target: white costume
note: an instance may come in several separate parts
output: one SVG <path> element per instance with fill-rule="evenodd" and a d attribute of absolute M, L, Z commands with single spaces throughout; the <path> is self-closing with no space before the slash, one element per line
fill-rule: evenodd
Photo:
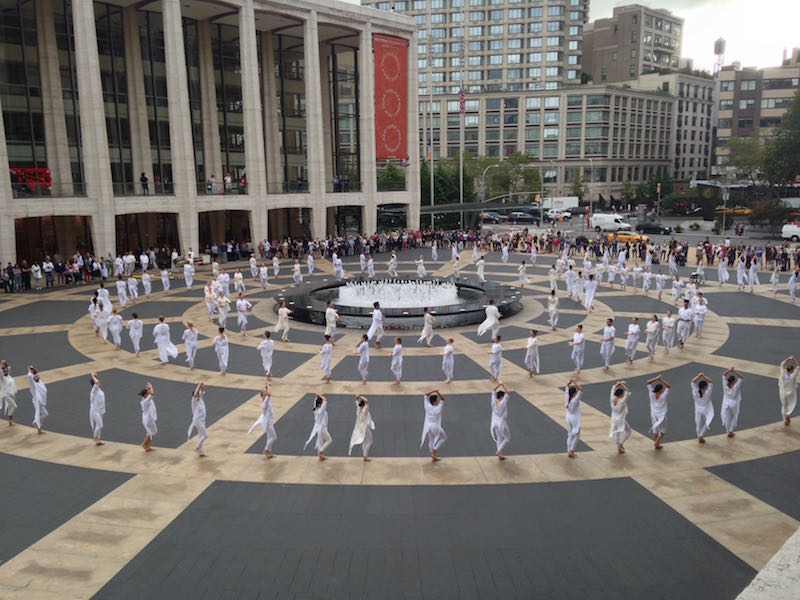
<path fill-rule="evenodd" d="M 248 321 L 248 311 L 252 308 L 252 304 L 244 298 L 242 298 L 236 301 L 237 315 L 237 323 L 240 328 L 246 328 Z"/>
<path fill-rule="evenodd" d="M 95 439 L 101 438 L 101 433 L 103 426 L 103 416 L 106 412 L 105 395 L 99 384 L 94 384 L 90 392 L 89 422 Z"/>
<path fill-rule="evenodd" d="M 587 310 L 591 310 L 593 306 L 594 298 L 597 290 L 598 284 L 597 280 L 593 279 L 590 279 L 586 281 L 584 289 L 584 305 Z"/>
<path fill-rule="evenodd" d="M 638 324 L 630 323 L 628 327 L 626 338 L 625 349 L 626 357 L 631 361 L 635 359 L 637 346 L 640 338 L 641 332 L 640 326 Z"/>
<path fill-rule="evenodd" d="M 383 323 L 383 315 L 379 307 L 372 310 L 372 323 L 367 333 L 369 341 L 374 338 L 377 343 L 379 343 L 384 334 Z"/>
<path fill-rule="evenodd" d="M 325 317 L 326 327 L 323 335 L 329 335 L 333 341 L 336 333 L 338 314 L 336 310 L 332 307 L 326 307 Z"/>
<path fill-rule="evenodd" d="M 550 286 L 550 291 L 558 289 L 557 288 L 558 271 L 555 268 L 551 267 L 551 268 L 548 272 L 548 278 Z"/>
<path fill-rule="evenodd" d="M 415 259 L 417 277 L 422 278 L 426 276 L 426 271 L 424 265 L 424 259 L 420 258 L 416 260 Z"/>
<path fill-rule="evenodd" d="M 494 342 L 491 347 L 489 362 L 488 366 L 490 373 L 495 380 L 500 379 L 502 364 L 502 345 L 498 342 Z"/>
<path fill-rule="evenodd" d="M 660 326 L 658 321 L 649 321 L 646 326 L 646 347 L 649 355 L 651 356 L 655 354 L 656 348 L 658 341 L 658 335 Z"/>
<path fill-rule="evenodd" d="M 185 351 L 187 356 L 186 361 L 190 367 L 194 367 L 194 363 L 197 350 L 198 332 L 194 329 L 186 328 L 182 335 L 182 339 L 185 345 Z"/>
<path fill-rule="evenodd" d="M 313 274 L 315 266 L 314 262 L 314 258 L 312 254 L 310 252 L 307 257 L 307 266 L 309 278 Z M 301 278 L 302 280 L 302 275 Z"/>
<path fill-rule="evenodd" d="M 135 353 L 138 354 L 140 350 L 140 343 L 143 333 L 143 322 L 139 319 L 132 319 L 128 321 L 127 326 L 128 334 L 131 340 Z"/>
<path fill-rule="evenodd" d="M 321 369 L 325 378 L 328 379 L 331 377 L 331 362 L 333 347 L 332 343 L 325 343 L 321 348 L 319 353 L 321 356 Z"/>
<path fill-rule="evenodd" d="M 15 400 L 15 396 L 18 391 L 14 379 L 10 373 L 10 367 L 7 367 L 7 374 L 3 374 L 0 371 L 0 406 L 4 405 L 5 415 L 8 416 L 13 416 L 17 408 L 17 404 Z"/>
<path fill-rule="evenodd" d="M 280 262 L 276 255 L 272 258 L 273 272 L 274 277 L 278 277 L 280 270 Z"/>
<path fill-rule="evenodd" d="M 758 277 L 757 260 L 755 256 L 751 258 L 751 264 L 749 270 L 748 280 L 749 286 L 749 291 L 752 292 L 754 291 L 754 285 L 761 285 Z"/>
<path fill-rule="evenodd" d="M 299 285 L 303 283 L 303 278 L 301 269 L 301 265 L 298 262 L 293 265 L 292 270 L 292 277 L 295 285 Z"/>
<path fill-rule="evenodd" d="M 486 305 L 485 312 L 486 318 L 479 326 L 477 332 L 479 336 L 480 336 L 490 330 L 492 337 L 496 337 L 500 329 L 499 321 L 500 317 L 499 310 L 496 305 L 492 304 Z"/>
<path fill-rule="evenodd" d="M 227 335 L 223 333 L 216 335 L 213 341 L 213 347 L 217 356 L 221 373 L 227 371 L 229 355 L 229 344 Z"/>
<path fill-rule="evenodd" d="M 539 373 L 539 356 L 538 339 L 537 337 L 529 336 L 527 340 L 526 353 L 524 359 L 524 364 L 528 371 Z"/>
<path fill-rule="evenodd" d="M 36 381 L 34 374 L 28 371 L 29 387 L 32 399 L 32 403 L 34 408 L 34 415 L 33 424 L 39 429 L 41 429 L 41 423 L 49 414 L 46 408 L 47 400 L 47 388 L 42 380 Z"/>
<path fill-rule="evenodd" d="M 614 393 L 616 386 L 612 386 L 610 397 L 611 421 L 609 437 L 614 438 L 618 446 L 623 445 L 631 435 L 632 431 L 631 427 L 627 420 L 627 417 L 629 412 L 628 401 L 630 397 L 630 392 L 625 391 L 622 396 L 615 396 Z"/>
<path fill-rule="evenodd" d="M 449 343 L 444 346 L 442 356 L 442 367 L 446 380 L 452 380 L 454 371 L 454 348 L 452 344 Z"/>
<path fill-rule="evenodd" d="M 151 277 L 148 272 L 144 271 L 142 274 L 142 283 L 145 295 L 149 297 L 152 291 L 152 286 Z"/>
<path fill-rule="evenodd" d="M 603 338 L 600 349 L 600 353 L 604 360 L 604 366 L 609 368 L 615 349 L 615 345 L 614 340 L 616 332 L 614 325 L 605 326 L 603 330 Z"/>
<path fill-rule="evenodd" d="M 585 348 L 585 337 L 583 333 L 579 332 L 573 333 L 571 358 L 577 371 L 581 370 L 583 365 Z"/>
<path fill-rule="evenodd" d="M 781 416 L 784 420 L 792 415 L 797 403 L 797 395 L 798 377 L 800 370 L 796 366 L 790 375 L 786 370 L 784 361 L 781 365 L 780 373 L 778 381 L 779 395 L 781 406 Z"/>
<path fill-rule="evenodd" d="M 674 345 L 675 329 L 675 317 L 667 316 L 662 321 L 662 340 L 664 347 L 668 350 Z"/>
<path fill-rule="evenodd" d="M 497 392 L 493 391 L 491 395 L 491 412 L 490 431 L 492 438 L 496 445 L 496 452 L 501 453 L 505 446 L 510 442 L 511 438 L 510 429 L 508 423 L 508 405 L 510 393 L 506 392 L 503 397 L 498 401 L 497 396 Z"/>
<path fill-rule="evenodd" d="M 444 403 L 444 399 L 440 397 L 435 405 L 431 404 L 429 396 L 425 395 L 423 400 L 424 404 L 425 418 L 421 439 L 420 448 L 424 445 L 427 439 L 429 450 L 432 452 L 438 450 L 445 442 L 447 438 L 446 434 L 442 426 L 442 412 Z"/>
<path fill-rule="evenodd" d="M 349 446 L 348 455 L 350 455 L 354 446 L 361 444 L 363 456 L 365 457 L 369 456 L 369 451 L 373 440 L 373 436 L 372 432 L 375 428 L 375 424 L 370 414 L 369 406 L 366 402 L 363 406 L 359 406 L 359 399 L 356 400 L 356 421 L 351 436 Z"/>
<path fill-rule="evenodd" d="M 157 412 L 154 398 L 151 394 L 147 394 L 140 402 L 142 413 L 142 423 L 147 435 L 152 439 L 157 433 Z"/>
<path fill-rule="evenodd" d="M 274 343 L 272 339 L 263 339 L 257 347 L 257 351 L 261 354 L 262 364 L 265 374 L 271 374 L 273 359 L 274 347 Z"/>
<path fill-rule="evenodd" d="M 111 335 L 114 346 L 120 346 L 121 342 L 121 334 L 124 324 L 124 322 L 121 316 L 117 314 L 113 314 L 108 317 L 107 322 L 108 330 Z"/>
<path fill-rule="evenodd" d="M 703 437 L 709 429 L 715 413 L 712 398 L 713 385 L 709 382 L 702 396 L 698 386 L 699 381 L 691 384 L 691 390 L 694 402 L 695 412 L 696 433 L 698 438 Z"/>
<path fill-rule="evenodd" d="M 193 280 L 195 272 L 193 264 L 190 262 L 185 263 L 183 268 L 185 283 L 187 289 L 192 289 Z"/>
<path fill-rule="evenodd" d="M 727 268 L 727 263 L 724 259 L 720 258 L 718 265 L 718 280 L 721 285 L 729 281 L 729 274 Z"/>
<path fill-rule="evenodd" d="M 278 320 L 274 328 L 273 332 L 276 333 L 282 331 L 282 340 L 288 340 L 288 333 L 290 328 L 289 317 L 290 310 L 284 306 L 278 309 Z"/>
<path fill-rule="evenodd" d="M 359 345 L 357 350 L 359 355 L 358 364 L 358 370 L 362 380 L 367 381 L 369 360 L 370 360 L 369 353 L 369 345 L 368 341 L 362 341 Z"/>
<path fill-rule="evenodd" d="M 477 277 L 480 282 L 486 282 L 484 271 L 485 271 L 485 260 L 481 258 L 477 261 L 476 265 Z"/>
<path fill-rule="evenodd" d="M 327 400 L 323 400 L 320 406 L 314 409 L 314 426 L 311 433 L 304 446 L 304 450 L 316 435 L 316 450 L 321 453 L 333 442 L 328 430 Z"/>
<path fill-rule="evenodd" d="M 501 248 L 501 260 L 505 265 L 508 261 L 509 257 L 509 248 L 508 244 L 503 244 Z"/>
<path fill-rule="evenodd" d="M 402 376 L 402 367 L 403 363 L 402 346 L 401 344 L 395 344 L 392 350 L 390 368 L 391 371 L 394 375 L 396 380 L 399 381 Z"/>
<path fill-rule="evenodd" d="M 705 317 L 708 311 L 707 302 L 706 297 L 698 298 L 698 299 L 693 309 L 695 328 L 698 335 L 702 335 L 703 326 Z"/>
<path fill-rule="evenodd" d="M 262 265 L 259 269 L 258 273 L 260 282 L 262 286 L 262 288 L 266 288 L 269 284 L 268 273 L 268 268 L 266 265 Z"/>
<path fill-rule="evenodd" d="M 569 396 L 569 387 L 565 391 L 565 416 L 567 432 L 567 452 L 574 452 L 579 440 L 581 424 L 581 410 L 580 401 L 582 394 L 581 390 L 577 390 L 571 399 Z"/>
<path fill-rule="evenodd" d="M 431 255 L 432 261 L 438 261 L 438 248 L 437 243 L 435 240 L 432 242 L 431 249 Z"/>
<path fill-rule="evenodd" d="M 559 318 L 559 298 L 551 294 L 547 298 L 547 309 L 549 317 L 548 322 L 550 326 L 554 328 L 557 327 L 558 322 Z"/>
<path fill-rule="evenodd" d="M 679 342 L 684 343 L 690 334 L 691 325 L 694 318 L 694 311 L 690 308 L 679 308 L 678 313 L 677 334 Z"/>
<path fill-rule="evenodd" d="M 190 403 L 192 414 L 192 420 L 187 431 L 187 440 L 192 437 L 193 429 L 196 429 L 198 434 L 196 449 L 202 452 L 204 442 L 208 437 L 206 426 L 206 406 L 204 400 L 204 391 L 200 391 L 198 397 L 192 396 Z"/>
<path fill-rule="evenodd" d="M 790 297 L 792 302 L 794 303 L 796 298 L 796 292 L 798 277 L 798 271 L 794 271 L 790 277 L 788 281 L 788 288 Z"/>
<path fill-rule="evenodd" d="M 158 349 L 160 363 L 168 363 L 168 357 L 176 358 L 178 354 L 178 350 L 171 341 L 170 336 L 169 325 L 163 322 L 156 325 L 153 330 L 153 337 Z"/>
<path fill-rule="evenodd" d="M 243 274 L 237 270 L 234 274 L 233 278 L 234 286 L 234 291 L 237 293 L 246 291 L 246 286 L 245 286 Z M 227 292 L 227 284 L 225 287 Z"/>
<path fill-rule="evenodd" d="M 249 259 L 249 265 L 251 273 L 251 276 L 254 280 L 258 275 L 259 271 L 256 258 L 251 255 Z"/>
<path fill-rule="evenodd" d="M 374 260 L 371 254 L 367 262 L 367 272 L 368 278 L 372 279 L 375 275 L 374 266 Z"/>
<path fill-rule="evenodd" d="M 433 329 L 433 316 L 429 312 L 425 312 L 423 316 L 424 320 L 424 325 L 420 336 L 417 341 L 419 342 L 425 341 L 429 347 L 434 336 Z"/>
<path fill-rule="evenodd" d="M 727 433 L 731 433 L 736 429 L 742 400 L 741 392 L 742 380 L 737 377 L 733 387 L 729 387 L 725 377 L 723 375 L 723 398 L 721 410 L 721 417 L 723 425 Z"/>
<path fill-rule="evenodd" d="M 119 303 L 121 308 L 124 308 L 127 304 L 128 295 L 127 294 L 127 288 L 124 280 L 118 280 L 116 283 L 116 287 Z M 99 293 L 97 298 L 100 299 Z"/>
<path fill-rule="evenodd" d="M 670 390 L 664 385 L 660 397 L 656 397 L 654 388 L 657 383 L 648 385 L 648 389 L 650 405 L 651 420 L 652 426 L 650 430 L 653 434 L 661 434 L 666 433 L 667 414 L 668 410 L 667 400 Z"/>
<path fill-rule="evenodd" d="M 248 432 L 249 435 L 255 428 L 260 426 L 264 434 L 266 434 L 266 439 L 265 452 L 271 452 L 274 444 L 277 439 L 274 423 L 273 409 L 270 395 L 268 395 L 261 401 L 261 414 L 257 420 L 253 423 Z"/>

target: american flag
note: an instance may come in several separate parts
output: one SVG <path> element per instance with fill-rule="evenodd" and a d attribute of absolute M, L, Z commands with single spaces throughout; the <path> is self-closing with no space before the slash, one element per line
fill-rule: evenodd
<path fill-rule="evenodd" d="M 462 115 L 465 113 L 465 91 L 463 85 L 460 89 L 459 96 L 459 110 Z"/>

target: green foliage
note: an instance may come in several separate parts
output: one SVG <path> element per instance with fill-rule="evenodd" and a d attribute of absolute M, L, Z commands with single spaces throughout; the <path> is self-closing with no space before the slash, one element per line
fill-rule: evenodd
<path fill-rule="evenodd" d="M 699 202 L 699 193 L 697 188 L 690 188 L 679 192 L 673 192 L 665 196 L 662 195 L 661 205 L 662 213 L 667 214 L 681 215 L 685 214 L 688 209 Z"/>
<path fill-rule="evenodd" d="M 792 209 L 784 203 L 778 198 L 764 198 L 756 203 L 750 216 L 750 222 L 767 226 L 774 235 L 788 219 Z"/>
<path fill-rule="evenodd" d="M 765 174 L 771 183 L 792 182 L 800 173 L 800 90 L 794 96 L 776 131 L 775 137 L 769 141 L 765 150 Z"/>
<path fill-rule="evenodd" d="M 578 198 L 579 203 L 583 201 L 584 193 L 585 189 L 584 180 L 583 176 L 579 173 L 570 183 L 570 195 Z"/>
<path fill-rule="evenodd" d="M 377 177 L 377 187 L 378 191 L 390 191 L 405 190 L 405 182 L 406 184 L 405 172 L 393 163 L 388 163 L 384 169 L 378 172 Z"/>
<path fill-rule="evenodd" d="M 634 186 L 627 180 L 623 182 L 621 190 L 621 198 L 625 204 L 630 204 L 634 201 L 635 197 L 636 190 Z"/>
<path fill-rule="evenodd" d="M 726 147 L 729 151 L 729 156 L 728 165 L 736 171 L 736 176 L 755 182 L 764 165 L 764 152 L 759 142 L 758 136 L 755 132 L 752 137 L 731 137 L 727 142 Z"/>
<path fill-rule="evenodd" d="M 700 224 L 696 223 L 697 222 L 693 222 L 689 225 L 689 229 L 693 231 L 696 231 L 700 229 Z"/>
<path fill-rule="evenodd" d="M 680 225 L 678 225 L 674 228 L 674 232 L 679 234 L 684 232 L 684 228 Z"/>

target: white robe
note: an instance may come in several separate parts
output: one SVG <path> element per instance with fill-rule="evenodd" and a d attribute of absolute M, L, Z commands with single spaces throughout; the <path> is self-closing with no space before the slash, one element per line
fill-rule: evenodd
<path fill-rule="evenodd" d="M 583 393 L 578 389 L 574 395 L 570 400 L 568 387 L 565 391 L 565 417 L 567 433 L 567 451 L 570 452 L 574 451 L 579 440 L 581 425 L 581 411 L 580 400 Z"/>
<path fill-rule="evenodd" d="M 258 277 L 259 271 L 256 258 L 252 255 L 249 260 L 249 265 L 251 273 L 251 277 L 254 279 Z"/>
<path fill-rule="evenodd" d="M 29 389 L 31 394 L 34 411 L 34 415 L 33 424 L 41 429 L 41 423 L 49 414 L 46 408 L 47 402 L 47 388 L 42 380 L 36 381 L 33 374 L 29 371 L 28 375 L 29 383 Z"/>
<path fill-rule="evenodd" d="M 329 446 L 332 441 L 327 429 L 328 425 L 327 400 L 324 400 L 319 407 L 314 409 L 314 426 L 311 433 L 304 446 L 304 450 L 316 435 L 316 448 L 318 452 L 323 452 Z"/>
<path fill-rule="evenodd" d="M 477 277 L 480 282 L 486 282 L 484 271 L 485 271 L 485 261 L 482 259 L 478 260 L 476 265 L 477 273 Z"/>
<path fill-rule="evenodd" d="M 651 420 L 652 426 L 650 430 L 653 434 L 666 433 L 667 416 L 668 408 L 667 401 L 669 394 L 669 388 L 664 387 L 660 397 L 656 397 L 654 390 L 656 383 L 648 385 L 648 389 L 650 405 Z"/>
<path fill-rule="evenodd" d="M 183 268 L 184 274 L 185 284 L 187 289 L 191 289 L 192 287 L 194 275 L 194 268 L 192 264 L 186 263 Z"/>
<path fill-rule="evenodd" d="M 368 340 L 372 340 L 374 338 L 379 343 L 384 334 L 383 323 L 383 315 L 379 308 L 372 311 L 372 323 L 367 333 Z"/>
<path fill-rule="evenodd" d="M 159 359 L 162 363 L 168 362 L 168 357 L 176 358 L 178 354 L 178 350 L 171 341 L 169 327 L 166 323 L 158 323 L 153 330 L 153 337 L 158 349 Z"/>
<path fill-rule="evenodd" d="M 139 319 L 130 319 L 127 325 L 128 334 L 131 340 L 135 353 L 138 353 L 140 349 L 140 343 L 143 333 L 143 322 Z"/>
<path fill-rule="evenodd" d="M 356 400 L 356 421 L 351 436 L 349 446 L 348 455 L 350 455 L 354 446 L 363 444 L 362 449 L 364 456 L 368 456 L 372 441 L 372 432 L 375 428 L 375 424 L 370 413 L 368 403 L 362 407 L 358 405 L 358 400 Z"/>
<path fill-rule="evenodd" d="M 442 369 L 445 375 L 446 380 L 452 380 L 454 371 L 454 348 L 452 344 L 446 344 L 443 349 L 442 364 Z"/>
<path fill-rule="evenodd" d="M 198 334 L 197 330 L 186 328 L 182 335 L 182 339 L 185 344 L 185 351 L 187 356 L 186 361 L 190 367 L 193 367 L 197 350 L 197 346 Z"/>
<path fill-rule="evenodd" d="M 108 330 L 111 335 L 114 346 L 120 346 L 121 342 L 121 334 L 124 324 L 122 317 L 117 314 L 113 314 L 107 318 L 107 322 Z"/>
<path fill-rule="evenodd" d="M 274 426 L 274 421 L 273 408 L 271 402 L 271 398 L 268 394 L 261 402 L 261 414 L 258 419 L 254 422 L 248 431 L 248 434 L 258 427 L 261 427 L 262 433 L 266 435 L 266 440 L 265 451 L 271 452 L 277 437 Z"/>
<path fill-rule="evenodd" d="M 784 419 L 790 416 L 796 408 L 797 400 L 798 375 L 800 375 L 800 370 L 796 366 L 790 376 L 782 364 L 778 381 L 780 404 L 781 402 L 781 417 Z"/>
<path fill-rule="evenodd" d="M 194 428 L 198 434 L 196 449 L 202 450 L 203 444 L 208 437 L 206 426 L 206 406 L 204 400 L 204 392 L 201 391 L 198 397 L 192 396 L 190 403 L 192 414 L 192 419 L 187 431 L 187 440 L 191 439 Z"/>
<path fill-rule="evenodd" d="M 338 314 L 336 310 L 331 307 L 326 308 L 325 317 L 326 327 L 323 335 L 329 335 L 333 341 L 336 331 Z"/>
<path fill-rule="evenodd" d="M 419 343 L 423 341 L 430 345 L 432 340 L 434 336 L 433 329 L 433 316 L 429 313 L 424 313 L 424 325 L 420 336 L 417 341 Z"/>
<path fill-rule="evenodd" d="M 218 359 L 220 370 L 221 372 L 227 371 L 229 352 L 229 344 L 227 335 L 221 334 L 215 337 L 213 341 L 213 347 Z"/>
<path fill-rule="evenodd" d="M 649 321 L 646 326 L 646 347 L 649 355 L 654 355 L 658 340 L 658 335 L 660 326 L 658 321 Z"/>
<path fill-rule="evenodd" d="M 610 366 L 611 359 L 615 350 L 615 345 L 614 340 L 616 332 L 614 325 L 604 327 L 603 332 L 603 341 L 601 342 L 600 353 L 604 360 L 604 366 Z"/>
<path fill-rule="evenodd" d="M 529 372 L 534 372 L 539 373 L 539 357 L 538 338 L 534 337 L 527 337 L 526 353 L 524 359 L 524 365 Z"/>
<path fill-rule="evenodd" d="M 582 369 L 583 365 L 585 349 L 585 334 L 576 331 L 573 335 L 572 344 L 571 359 L 575 365 L 576 369 L 579 371 Z"/>
<path fill-rule="evenodd" d="M 631 427 L 627 421 L 627 417 L 629 412 L 628 401 L 630 397 L 630 392 L 624 392 L 622 396 L 618 397 L 614 395 L 615 387 L 612 387 L 610 398 L 611 419 L 609 437 L 613 438 L 619 434 L 625 436 L 626 440 L 630 433 Z M 623 440 L 617 443 L 624 443 Z"/>
<path fill-rule="evenodd" d="M 712 398 L 713 385 L 709 383 L 701 397 L 698 385 L 699 381 L 691 384 L 691 390 L 694 402 L 696 431 L 697 437 L 703 437 L 709 429 L 715 414 Z"/>
<path fill-rule="evenodd" d="M 142 413 L 142 423 L 147 435 L 152 439 L 157 433 L 157 411 L 153 396 L 148 394 L 140 402 Z"/>
<path fill-rule="evenodd" d="M 403 364 L 402 345 L 400 344 L 395 344 L 392 350 L 390 368 L 391 371 L 394 375 L 396 380 L 399 381 L 402 377 L 402 368 Z"/>
<path fill-rule="evenodd" d="M 244 299 L 240 299 L 236 301 L 237 315 L 237 323 L 240 328 L 247 326 L 248 320 L 248 310 L 252 308 L 252 304 L 248 301 Z"/>
<path fill-rule="evenodd" d="M 502 364 L 502 347 L 500 343 L 496 342 L 492 344 L 490 354 L 488 366 L 491 375 L 496 379 L 500 379 Z"/>
<path fill-rule="evenodd" d="M 333 344 L 327 343 L 322 346 L 319 352 L 321 356 L 321 369 L 323 373 L 325 378 L 330 378 L 331 374 L 331 361 L 333 348 Z"/>
<path fill-rule="evenodd" d="M 427 439 L 429 451 L 438 450 L 445 442 L 447 438 L 446 433 L 442 426 L 442 413 L 444 401 L 440 396 L 436 405 L 431 405 L 429 396 L 425 395 L 423 399 L 424 404 L 425 418 L 422 433 L 420 447 L 424 445 Z"/>
<path fill-rule="evenodd" d="M 424 262 L 422 259 L 418 259 L 415 261 L 416 267 L 416 271 L 418 278 L 422 278 L 426 276 L 426 271 L 424 266 Z"/>
<path fill-rule="evenodd" d="M 148 273 L 144 272 L 142 275 L 142 283 L 145 295 L 148 296 L 152 293 L 152 287 L 151 278 Z"/>
<path fill-rule="evenodd" d="M 265 374 L 271 374 L 274 350 L 274 342 L 270 339 L 263 339 L 257 347 L 257 351 L 261 354 L 262 364 Z"/>
<path fill-rule="evenodd" d="M 273 332 L 283 332 L 282 337 L 284 339 L 288 338 L 288 333 L 290 328 L 289 317 L 289 309 L 285 307 L 278 308 L 278 320 L 276 324 Z"/>
<path fill-rule="evenodd" d="M 8 371 L 8 375 L 3 375 L 1 370 L 0 373 L 0 406 L 4 405 L 5 415 L 8 416 L 13 416 L 17 408 L 17 404 L 15 400 L 15 396 L 18 391 L 13 377 L 11 376 L 9 367 Z"/>
<path fill-rule="evenodd" d="M 631 360 L 635 359 L 636 350 L 641 334 L 640 325 L 631 323 L 628 327 L 626 338 L 625 348 L 626 356 Z"/>
<path fill-rule="evenodd" d="M 432 261 L 438 261 L 438 250 L 437 243 L 434 241 L 432 244 L 431 249 L 431 253 Z"/>
<path fill-rule="evenodd" d="M 490 431 L 492 438 L 496 445 L 496 452 L 501 452 L 511 439 L 510 429 L 508 423 L 508 404 L 510 397 L 510 393 L 505 393 L 502 399 L 497 400 L 497 394 L 494 390 L 491 395 L 491 412 Z"/>
<path fill-rule="evenodd" d="M 551 327 L 557 327 L 559 316 L 559 299 L 557 296 L 549 295 L 547 298 L 547 309 L 549 317 L 548 321 Z"/>
<path fill-rule="evenodd" d="M 721 417 L 723 425 L 727 433 L 733 432 L 737 427 L 742 398 L 741 393 L 742 380 L 738 378 L 732 388 L 728 386 L 727 382 L 723 376 L 723 398 L 721 410 Z"/>
<path fill-rule="evenodd" d="M 587 280 L 585 284 L 584 293 L 584 305 L 587 310 L 589 310 L 592 308 L 594 300 L 598 285 L 598 282 L 595 280 Z"/>
<path fill-rule="evenodd" d="M 368 367 L 370 358 L 369 355 L 369 345 L 368 341 L 362 341 L 358 347 L 358 353 L 359 357 L 358 362 L 358 370 L 361 376 L 362 380 L 366 380 L 368 375 Z"/>
<path fill-rule="evenodd" d="M 124 308 L 127 304 L 128 297 L 126 283 L 119 279 L 116 283 L 116 287 L 119 303 L 121 308 Z"/>
<path fill-rule="evenodd" d="M 662 321 L 662 341 L 665 348 L 668 349 L 674 345 L 675 329 L 675 317 L 665 317 Z"/>
<path fill-rule="evenodd" d="M 481 336 L 491 329 L 492 337 L 496 336 L 499 330 L 499 319 L 500 317 L 499 310 L 496 305 L 491 304 L 486 306 L 485 311 L 486 318 L 479 326 L 477 332 L 479 336 Z"/>
<path fill-rule="evenodd" d="M 101 431 L 103 427 L 103 416 L 106 411 L 105 396 L 103 391 L 98 384 L 94 384 L 90 392 L 89 423 L 92 430 L 94 438 L 99 439 L 101 435 Z"/>

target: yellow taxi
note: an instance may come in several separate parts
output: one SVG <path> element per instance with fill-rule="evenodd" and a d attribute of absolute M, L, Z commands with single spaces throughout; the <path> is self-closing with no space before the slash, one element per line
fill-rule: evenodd
<path fill-rule="evenodd" d="M 727 215 L 736 216 L 748 216 L 752 214 L 752 210 L 749 208 L 741 206 L 729 207 L 726 209 L 722 206 L 717 206 L 714 213 L 721 214 L 725 211 Z"/>
<path fill-rule="evenodd" d="M 627 243 L 642 242 L 647 243 L 649 239 L 648 235 L 644 235 L 634 232 L 624 231 L 620 231 L 615 233 L 610 233 L 606 236 L 609 242 L 613 242 L 615 239 L 620 242 Z"/>

